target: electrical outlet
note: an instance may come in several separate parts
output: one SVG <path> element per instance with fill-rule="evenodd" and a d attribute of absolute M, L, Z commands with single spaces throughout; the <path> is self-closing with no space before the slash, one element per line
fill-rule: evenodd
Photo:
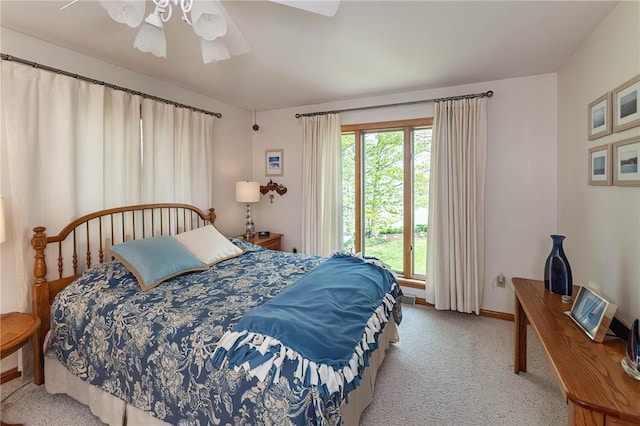
<path fill-rule="evenodd" d="M 504 288 L 506 284 L 506 279 L 503 273 L 499 273 L 496 278 L 496 283 L 497 287 L 499 287 Z"/>

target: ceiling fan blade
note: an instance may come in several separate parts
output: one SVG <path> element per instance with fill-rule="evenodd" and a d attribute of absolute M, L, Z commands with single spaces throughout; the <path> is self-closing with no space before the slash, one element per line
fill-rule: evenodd
<path fill-rule="evenodd" d="M 80 0 L 72 0 L 72 1 L 61 7 L 59 10 L 63 10 L 79 1 Z"/>
<path fill-rule="evenodd" d="M 292 7 L 329 17 L 333 17 L 336 13 L 340 3 L 340 0 L 270 0 L 270 1 Z"/>

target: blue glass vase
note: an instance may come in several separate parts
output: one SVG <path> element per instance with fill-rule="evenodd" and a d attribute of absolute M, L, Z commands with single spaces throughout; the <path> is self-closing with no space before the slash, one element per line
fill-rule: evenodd
<path fill-rule="evenodd" d="M 553 293 L 560 294 L 564 303 L 571 303 L 572 287 L 572 274 L 570 266 L 563 249 L 562 243 L 565 237 L 561 235 L 551 235 L 553 242 L 552 250 L 547 258 L 545 265 L 544 274 L 545 289 Z"/>

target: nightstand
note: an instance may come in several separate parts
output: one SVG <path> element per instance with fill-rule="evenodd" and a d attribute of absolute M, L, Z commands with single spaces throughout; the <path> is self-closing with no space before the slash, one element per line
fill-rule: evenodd
<path fill-rule="evenodd" d="M 31 337 L 34 350 L 34 359 L 39 359 L 41 351 L 40 346 L 39 332 L 41 321 L 37 316 L 27 313 L 12 312 L 0 315 L 0 359 L 10 355 L 20 349 Z M 5 426 L 11 426 L 1 421 L 0 425 Z"/>
<path fill-rule="evenodd" d="M 270 250 L 274 250 L 281 251 L 281 241 L 283 234 L 272 233 L 267 237 L 258 237 L 257 234 L 253 237 L 248 239 L 244 236 L 237 237 L 238 239 L 242 239 Z"/>

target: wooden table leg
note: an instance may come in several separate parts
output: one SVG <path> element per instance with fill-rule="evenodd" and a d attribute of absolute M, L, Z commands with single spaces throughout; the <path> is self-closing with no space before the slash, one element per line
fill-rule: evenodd
<path fill-rule="evenodd" d="M 519 300 L 517 293 L 515 295 L 514 336 L 515 336 L 514 349 L 514 371 L 516 375 L 521 371 L 526 373 L 527 367 L 527 320 L 526 315 Z"/>
<path fill-rule="evenodd" d="M 33 350 L 34 354 L 34 384 L 40 385 L 44 383 L 43 356 L 42 351 L 42 343 L 41 339 L 40 328 L 38 328 L 32 337 Z"/>
<path fill-rule="evenodd" d="M 603 413 L 599 413 L 577 405 L 570 400 L 568 400 L 568 425 L 573 426 L 573 425 L 592 426 L 603 426 L 610 423 L 606 421 Z"/>

